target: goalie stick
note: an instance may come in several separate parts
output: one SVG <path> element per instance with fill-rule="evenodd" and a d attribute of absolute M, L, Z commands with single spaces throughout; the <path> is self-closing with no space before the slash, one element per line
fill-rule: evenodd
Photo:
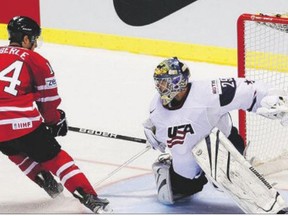
<path fill-rule="evenodd" d="M 98 182 L 94 184 L 94 187 L 96 187 L 108 179 L 112 176 L 114 175 L 123 168 L 134 161 L 142 155 L 151 149 L 151 146 L 146 146 L 145 149 L 142 150 L 136 154 L 117 168 L 108 174 L 102 179 L 98 181 Z"/>
<path fill-rule="evenodd" d="M 247 161 L 245 159 L 234 147 L 230 141 L 225 136 L 225 135 L 218 130 L 213 130 L 209 137 L 203 140 L 193 148 L 192 152 L 197 162 L 205 173 L 207 178 L 208 178 L 232 198 L 245 213 L 283 213 L 287 205 L 282 197 L 277 190 L 275 190 L 267 180 Z"/>
<path fill-rule="evenodd" d="M 71 131 L 86 134 L 98 136 L 109 138 L 118 139 L 135 142 L 146 144 L 146 140 L 144 139 L 133 137 L 122 135 L 117 134 L 113 133 L 100 131 L 96 130 L 81 128 L 70 126 L 69 125 L 68 130 Z"/>

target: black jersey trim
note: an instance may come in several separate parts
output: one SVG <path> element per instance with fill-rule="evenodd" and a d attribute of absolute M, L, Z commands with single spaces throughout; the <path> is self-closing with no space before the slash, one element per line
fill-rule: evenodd
<path fill-rule="evenodd" d="M 236 92 L 236 82 L 234 78 L 230 78 L 232 79 L 220 79 L 221 91 L 223 92 L 219 95 L 220 105 L 221 106 L 225 106 L 231 103 L 235 96 Z"/>

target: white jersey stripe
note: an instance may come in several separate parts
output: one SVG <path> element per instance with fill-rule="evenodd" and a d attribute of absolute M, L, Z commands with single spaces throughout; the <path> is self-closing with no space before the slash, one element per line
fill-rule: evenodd
<path fill-rule="evenodd" d="M 38 163 L 37 162 L 33 162 L 23 173 L 26 175 L 30 173 L 33 169 L 34 167 L 38 165 Z"/>
<path fill-rule="evenodd" d="M 59 168 L 56 173 L 56 176 L 60 177 L 60 174 L 65 170 L 70 167 L 74 165 L 74 161 L 69 161 L 71 162 L 66 163 Z"/>
<path fill-rule="evenodd" d="M 63 177 L 61 181 L 63 184 L 64 186 L 66 182 L 66 181 L 73 177 L 74 176 L 80 173 L 83 173 L 78 169 L 76 170 L 74 170 L 70 172 Z"/>
<path fill-rule="evenodd" d="M 55 101 L 61 98 L 57 95 L 57 96 L 46 97 L 44 98 L 40 98 L 36 101 L 40 102 L 44 102 Z"/>
<path fill-rule="evenodd" d="M 19 167 L 26 162 L 29 158 L 27 156 L 25 159 L 18 164 L 16 165 Z"/>
<path fill-rule="evenodd" d="M 41 119 L 41 115 L 40 115 L 36 117 L 26 118 L 20 118 L 8 119 L 0 120 L 0 125 L 12 124 L 19 123 L 27 122 L 32 121 L 39 121 Z"/>
<path fill-rule="evenodd" d="M 0 107 L 0 112 L 15 111 L 21 112 L 32 111 L 36 108 L 36 106 L 33 102 L 33 106 L 29 107 L 22 107 L 10 106 L 6 106 Z"/>

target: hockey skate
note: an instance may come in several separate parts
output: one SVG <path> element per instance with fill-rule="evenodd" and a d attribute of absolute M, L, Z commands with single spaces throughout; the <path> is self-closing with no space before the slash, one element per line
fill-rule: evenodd
<path fill-rule="evenodd" d="M 78 188 L 74 191 L 73 196 L 78 199 L 79 199 L 82 204 L 88 208 L 93 212 L 98 214 L 101 213 L 111 213 L 112 211 L 113 210 L 108 207 L 109 202 L 107 199 L 103 199 L 98 197 L 94 195 L 88 194 L 85 192 L 84 192 L 82 188 Z"/>
<path fill-rule="evenodd" d="M 38 173 L 34 181 L 42 188 L 46 191 L 51 198 L 54 198 L 58 196 L 63 190 L 64 189 L 61 183 L 58 183 L 54 178 L 50 172 L 42 171 Z"/>

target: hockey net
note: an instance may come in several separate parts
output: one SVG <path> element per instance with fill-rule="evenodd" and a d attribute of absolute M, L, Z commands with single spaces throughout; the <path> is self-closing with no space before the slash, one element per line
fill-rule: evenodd
<path fill-rule="evenodd" d="M 254 80 L 261 80 L 265 82 L 273 84 L 275 86 L 288 90 L 288 18 L 286 14 L 269 15 L 257 14 L 259 15 L 248 14 L 244 14 L 239 17 L 237 25 L 238 37 L 238 76 Z M 245 141 L 248 146 L 246 153 L 246 158 L 265 173 L 273 174 L 288 170 L 288 128 L 283 126 L 276 120 L 270 120 L 252 113 L 241 111 L 239 113 L 239 128 L 240 134 L 244 137 Z"/>

